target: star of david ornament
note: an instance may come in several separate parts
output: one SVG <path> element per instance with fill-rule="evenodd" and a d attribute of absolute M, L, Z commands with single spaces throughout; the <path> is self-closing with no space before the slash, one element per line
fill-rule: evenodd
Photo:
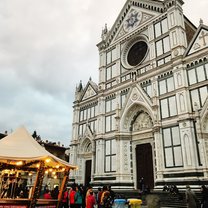
<path fill-rule="evenodd" d="M 127 16 L 125 20 L 124 19 L 124 24 L 123 26 L 125 31 L 128 32 L 138 26 L 141 21 L 142 17 L 142 13 L 138 11 L 134 10 L 132 10 Z"/>

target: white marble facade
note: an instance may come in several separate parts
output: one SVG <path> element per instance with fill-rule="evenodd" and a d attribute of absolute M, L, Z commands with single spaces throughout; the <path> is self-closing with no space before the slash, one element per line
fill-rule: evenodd
<path fill-rule="evenodd" d="M 100 57 L 98 74 L 100 83 L 95 83 L 90 79 L 84 88 L 81 83 L 76 89 L 74 105 L 73 126 L 70 154 L 70 163 L 78 165 L 79 169 L 69 177 L 79 183 L 86 184 L 90 182 L 95 187 L 104 184 L 109 184 L 118 189 L 138 189 L 140 176 L 145 178 L 145 184 L 153 188 L 160 188 L 165 184 L 176 184 L 184 188 L 187 183 L 197 186 L 208 181 L 208 101 L 207 97 L 208 91 L 208 27 L 201 21 L 197 29 L 182 13 L 183 0 L 166 0 L 162 1 L 144 0 L 127 0 L 116 21 L 109 31 L 106 25 L 102 32 L 102 40 L 97 45 Z"/>

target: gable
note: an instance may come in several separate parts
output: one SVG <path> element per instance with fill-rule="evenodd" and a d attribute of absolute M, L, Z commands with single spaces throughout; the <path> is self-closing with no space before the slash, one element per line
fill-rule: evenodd
<path fill-rule="evenodd" d="M 145 9 L 140 8 L 135 6 L 132 6 L 129 10 L 124 19 L 118 31 L 115 35 L 114 41 L 127 34 L 130 33 L 135 30 L 139 27 L 146 23 L 151 19 L 157 15 L 159 14 L 157 13 L 152 11 L 152 12 Z"/>
<path fill-rule="evenodd" d="M 198 29 L 189 46 L 186 54 L 189 55 L 190 55 L 203 49 L 208 47 L 208 27 L 204 26 L 201 25 Z"/>
<path fill-rule="evenodd" d="M 152 104 L 153 106 L 151 99 L 147 96 L 143 90 L 140 85 L 136 84 L 130 91 L 127 98 L 123 108 L 121 112 L 121 117 L 120 128 L 125 130 L 125 131 L 129 129 L 130 128 L 130 124 L 133 119 L 133 118 L 138 112 L 138 111 L 147 113 L 150 117 L 149 117 L 151 121 L 150 123 L 148 119 L 148 126 L 149 128 L 152 124 L 152 121 L 154 117 L 153 115 L 152 108 Z M 138 127 L 134 126 L 133 128 L 137 129 L 138 131 Z M 146 125 L 145 129 L 147 127 Z"/>
<path fill-rule="evenodd" d="M 96 96 L 97 92 L 95 90 L 92 86 L 91 84 L 88 84 L 84 92 L 82 99 L 82 101 L 90 98 Z"/>
<path fill-rule="evenodd" d="M 97 46 L 101 48 L 102 48 L 104 43 L 110 46 L 110 42 L 111 44 L 113 40 L 116 40 L 122 36 L 130 32 L 135 31 L 133 30 L 140 26 L 145 22 L 146 22 L 154 17 L 159 15 L 163 13 L 164 11 L 164 6 L 163 2 L 159 1 L 147 0 L 135 0 L 133 1 L 127 0 L 126 3 L 121 11 L 114 24 L 109 32 L 106 31 L 104 38 Z"/>

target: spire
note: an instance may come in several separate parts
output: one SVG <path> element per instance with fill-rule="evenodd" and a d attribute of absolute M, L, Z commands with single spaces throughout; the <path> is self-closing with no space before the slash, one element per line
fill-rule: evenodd
<path fill-rule="evenodd" d="M 107 34 L 108 30 L 107 25 L 107 23 L 105 23 L 105 27 L 103 31 L 104 34 Z"/>
<path fill-rule="evenodd" d="M 83 88 L 82 84 L 82 80 L 80 80 L 79 86 L 77 88 L 77 92 L 80 92 Z"/>
<path fill-rule="evenodd" d="M 203 20 L 200 18 L 199 24 L 202 25 L 203 24 Z"/>
<path fill-rule="evenodd" d="M 82 95 L 83 91 L 82 81 L 80 79 L 80 83 L 79 83 L 77 87 L 76 85 L 75 97 L 75 101 L 79 101 Z"/>
<path fill-rule="evenodd" d="M 106 37 L 108 33 L 107 23 L 106 22 L 104 29 L 102 29 L 102 34 L 101 37 L 103 41 Z"/>

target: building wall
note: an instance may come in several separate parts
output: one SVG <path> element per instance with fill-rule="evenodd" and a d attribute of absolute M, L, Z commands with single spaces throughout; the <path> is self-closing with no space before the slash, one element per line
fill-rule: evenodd
<path fill-rule="evenodd" d="M 98 85 L 90 80 L 84 89 L 80 83 L 75 93 L 73 128 L 73 132 L 71 145 L 70 162 L 79 166 L 79 170 L 70 177 L 80 183 L 88 183 L 87 169 L 91 168 L 90 183 L 95 186 L 110 183 L 114 188 L 127 189 L 138 189 L 140 177 L 144 177 L 145 183 L 153 188 L 159 188 L 166 184 L 177 184 L 183 186 L 187 184 L 198 185 L 207 181 L 207 134 L 208 130 L 206 105 L 207 101 L 208 68 L 207 57 L 208 28 L 201 24 L 197 30 L 183 15 L 182 7 L 183 2 L 179 0 L 159 2 L 148 0 L 139 1 L 127 1 L 110 31 L 106 27 L 102 32 L 102 40 L 98 45 L 100 58 L 99 71 L 99 81 Z M 86 165 L 87 160 L 92 160 L 91 167 Z"/>

